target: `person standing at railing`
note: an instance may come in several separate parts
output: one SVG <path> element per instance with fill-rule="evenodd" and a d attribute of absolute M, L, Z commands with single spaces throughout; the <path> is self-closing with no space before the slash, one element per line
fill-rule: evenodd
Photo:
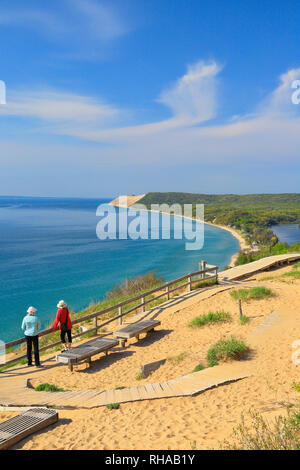
<path fill-rule="evenodd" d="M 69 350 L 72 346 L 72 324 L 70 316 L 68 307 L 65 301 L 61 300 L 57 305 L 58 308 L 56 318 L 53 325 L 53 329 L 55 330 L 59 327 L 61 333 L 60 335 L 63 346 L 62 352 Z M 66 334 L 68 340 L 66 343 Z"/>
<path fill-rule="evenodd" d="M 41 323 L 39 319 L 36 315 L 37 309 L 31 306 L 27 309 L 27 314 L 24 318 L 21 327 L 24 333 L 26 339 L 27 347 L 27 355 L 28 367 L 32 366 L 32 344 L 34 349 L 35 367 L 42 367 L 40 363 L 39 350 L 38 334 L 41 328 Z"/>

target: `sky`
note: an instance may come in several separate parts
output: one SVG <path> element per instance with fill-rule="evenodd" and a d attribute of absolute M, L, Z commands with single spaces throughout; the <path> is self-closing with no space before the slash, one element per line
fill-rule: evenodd
<path fill-rule="evenodd" d="M 152 191 L 179 191 L 197 193 L 224 194 L 299 192 L 300 164 L 300 10 L 297 0 L 252 0 L 248 2 L 212 0 L 53 0 L 47 3 L 40 0 L 2 0 L 0 6 L 0 97 L 0 195 L 12 195 L 56 197 L 113 197 L 123 194 L 137 194 Z M 1 103 L 3 82 L 6 88 L 6 104 Z"/>

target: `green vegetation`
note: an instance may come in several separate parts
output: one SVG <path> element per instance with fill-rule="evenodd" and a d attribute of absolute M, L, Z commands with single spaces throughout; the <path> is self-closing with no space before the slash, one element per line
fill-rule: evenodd
<path fill-rule="evenodd" d="M 174 366 L 178 365 L 178 364 L 184 360 L 187 355 L 187 352 L 182 352 L 176 356 L 168 357 L 167 360 L 168 361 Z"/>
<path fill-rule="evenodd" d="M 115 410 L 120 408 L 120 404 L 118 403 L 114 403 L 110 404 L 107 404 L 106 407 L 110 410 Z"/>
<path fill-rule="evenodd" d="M 207 360 L 210 367 L 217 365 L 221 361 L 225 361 L 233 359 L 238 360 L 242 359 L 242 358 L 246 357 L 249 351 L 249 347 L 241 340 L 234 338 L 227 340 L 220 340 L 213 346 L 208 350 L 207 355 Z"/>
<path fill-rule="evenodd" d="M 214 312 L 209 312 L 196 317 L 190 322 L 188 324 L 189 327 L 198 327 L 203 326 L 207 324 L 210 324 L 224 322 L 228 322 L 231 318 L 230 314 L 229 313 L 224 311 L 225 310 L 222 310 Z"/>
<path fill-rule="evenodd" d="M 127 388 L 124 386 L 118 386 L 120 387 L 116 387 L 115 390 L 121 390 Z"/>
<path fill-rule="evenodd" d="M 192 285 L 192 290 L 198 289 L 211 286 L 216 285 L 218 284 L 218 280 L 215 278 L 211 279 L 201 280 L 197 282 L 193 282 Z"/>
<path fill-rule="evenodd" d="M 293 269 L 299 269 L 300 267 L 300 262 L 298 262 L 293 265 Z"/>
<path fill-rule="evenodd" d="M 241 325 L 244 325 L 248 323 L 250 319 L 248 319 L 250 318 L 244 315 L 243 315 L 241 316 L 240 317 L 240 321 Z"/>
<path fill-rule="evenodd" d="M 247 302 L 251 300 L 259 300 L 265 298 L 274 297 L 275 293 L 270 289 L 262 286 L 263 287 L 255 287 L 243 289 L 238 289 L 231 292 L 230 293 L 231 296 L 236 300 L 240 299 L 246 302 Z"/>
<path fill-rule="evenodd" d="M 205 369 L 205 365 L 204 367 L 201 363 L 199 364 L 194 368 L 192 372 L 195 373 L 193 372 L 198 372 Z"/>
<path fill-rule="evenodd" d="M 23 358 L 25 359 L 22 359 L 18 361 L 16 361 L 10 364 L 1 366 L 0 368 L 0 372 L 2 372 L 10 368 L 14 367 L 18 365 L 23 365 L 27 363 L 27 359 Z"/>
<path fill-rule="evenodd" d="M 35 391 L 40 392 L 40 391 L 53 392 L 64 392 L 65 390 L 61 388 L 59 388 L 55 385 L 47 383 L 43 383 L 36 387 L 35 386 Z"/>
<path fill-rule="evenodd" d="M 287 417 L 280 416 L 275 418 L 275 422 L 272 426 L 264 419 L 262 415 L 257 412 L 251 411 L 249 413 L 252 421 L 250 426 L 246 426 L 244 416 L 242 415 L 241 423 L 238 427 L 233 429 L 233 442 L 224 441 L 221 447 L 226 450 L 300 450 L 300 410 L 293 411 L 289 410 L 288 411 Z"/>
<path fill-rule="evenodd" d="M 141 380 L 145 378 L 142 372 L 141 371 L 138 375 L 137 373 L 136 380 Z"/>
<path fill-rule="evenodd" d="M 279 224 L 300 224 L 300 193 L 283 194 L 223 195 L 215 195 L 180 193 L 172 192 L 174 193 L 149 193 L 143 198 L 139 202 L 150 208 L 151 204 L 167 204 L 171 206 L 174 204 L 178 204 L 183 207 L 183 204 L 205 204 L 205 221 L 230 227 L 241 232 L 249 245 L 255 244 L 252 251 L 241 251 L 236 261 L 236 265 L 240 265 L 263 258 L 267 256 L 292 252 L 300 252 L 300 243 L 296 243 L 290 247 L 287 243 L 279 243 L 277 238 L 270 228 L 271 226 Z"/>

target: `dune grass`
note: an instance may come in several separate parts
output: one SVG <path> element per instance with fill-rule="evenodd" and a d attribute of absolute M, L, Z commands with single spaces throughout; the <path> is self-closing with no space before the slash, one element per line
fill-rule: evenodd
<path fill-rule="evenodd" d="M 187 355 L 187 352 L 183 352 L 175 356 L 169 357 L 168 356 L 167 361 L 171 363 L 173 366 L 177 365 L 184 360 Z"/>
<path fill-rule="evenodd" d="M 110 404 L 107 404 L 106 407 L 110 410 L 115 410 L 120 408 L 120 404 L 118 403 L 114 403 Z"/>
<path fill-rule="evenodd" d="M 275 294 L 270 288 L 262 287 L 264 286 L 260 287 L 254 287 L 242 289 L 238 289 L 231 292 L 230 293 L 233 299 L 237 300 L 240 299 L 246 302 L 253 300 L 258 300 L 273 297 L 275 296 Z"/>
<path fill-rule="evenodd" d="M 188 327 L 199 327 L 203 326 L 207 324 L 211 324 L 215 323 L 226 322 L 230 321 L 231 317 L 229 313 L 224 311 L 225 310 L 219 310 L 221 311 L 211 312 L 206 313 L 208 314 L 203 314 L 196 317 L 191 321 L 188 323 Z"/>
<path fill-rule="evenodd" d="M 199 364 L 194 368 L 192 372 L 195 373 L 193 372 L 198 372 L 204 370 L 205 368 L 205 366 L 204 365 L 200 363 L 201 364 Z"/>
<path fill-rule="evenodd" d="M 240 324 L 243 325 L 247 324 L 249 322 L 250 318 L 244 315 L 240 316 Z"/>
<path fill-rule="evenodd" d="M 34 390 L 38 392 L 43 391 L 55 393 L 53 392 L 64 392 L 65 390 L 61 388 L 59 388 L 55 385 L 47 383 L 45 383 L 38 385 Z"/>
<path fill-rule="evenodd" d="M 251 410 L 249 412 L 251 419 L 251 424 L 246 426 L 244 415 L 241 418 L 241 422 L 238 427 L 233 429 L 233 442 L 224 441 L 221 445 L 222 450 L 300 450 L 300 408 L 292 411 L 288 409 L 287 417 L 280 416 L 276 417 L 272 426 L 260 413 Z"/>
<path fill-rule="evenodd" d="M 238 360 L 242 359 L 247 356 L 249 351 L 249 347 L 245 343 L 244 341 L 237 339 L 233 337 L 228 340 L 220 340 L 216 343 L 208 350 L 207 355 L 207 360 L 210 367 L 218 365 L 219 361 L 225 361 L 235 359 L 233 360 Z"/>

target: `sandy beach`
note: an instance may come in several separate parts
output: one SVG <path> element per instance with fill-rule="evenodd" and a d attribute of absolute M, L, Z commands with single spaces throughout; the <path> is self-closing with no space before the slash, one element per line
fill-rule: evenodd
<path fill-rule="evenodd" d="M 206 364 L 206 353 L 209 347 L 221 338 L 236 337 L 245 340 L 251 349 L 250 357 L 243 364 L 251 366 L 252 376 L 240 381 L 209 390 L 194 397 L 171 398 L 122 404 L 118 410 L 110 410 L 104 407 L 87 410 L 59 410 L 60 420 L 58 424 L 38 433 L 16 445 L 15 449 L 193 449 L 218 449 L 224 439 L 231 439 L 232 429 L 240 422 L 241 413 L 245 413 L 246 423 L 250 421 L 248 410 L 252 408 L 262 413 L 270 421 L 278 414 L 285 414 L 287 405 L 292 406 L 300 401 L 291 383 L 300 381 L 299 368 L 291 360 L 293 342 L 299 339 L 300 313 L 300 281 L 284 282 L 276 277 L 291 270 L 291 267 L 283 267 L 273 272 L 256 274 L 247 285 L 262 285 L 272 288 L 276 296 L 266 300 L 256 300 L 243 304 L 244 313 L 251 319 L 246 325 L 240 325 L 237 304 L 230 295 L 230 289 L 205 299 L 200 295 L 188 300 L 177 299 L 177 303 L 159 313 L 161 324 L 154 336 L 142 338 L 138 343 L 134 338 L 124 350 L 118 349 L 107 357 L 101 357 L 90 369 L 85 365 L 78 366 L 73 374 L 64 366 L 57 366 L 52 356 L 43 363 L 50 367 L 31 374 L 33 385 L 48 382 L 68 390 L 107 389 L 163 381 L 190 373 L 198 363 Z M 231 321 L 223 324 L 193 328 L 187 327 L 188 323 L 198 314 L 223 309 L 231 314 Z M 165 364 L 145 379 L 137 380 L 141 365 L 161 359 L 167 359 Z M 278 321 L 268 327 L 255 330 L 274 312 L 278 312 Z M 0 412 L 0 421 L 16 413 Z"/>

